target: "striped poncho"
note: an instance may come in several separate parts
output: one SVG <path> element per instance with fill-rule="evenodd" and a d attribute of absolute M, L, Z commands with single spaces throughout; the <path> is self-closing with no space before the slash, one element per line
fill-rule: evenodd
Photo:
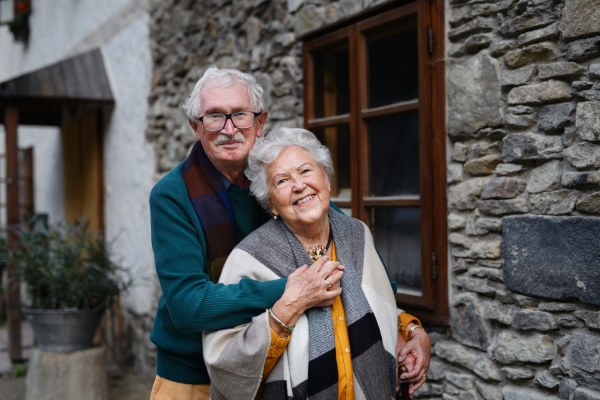
<path fill-rule="evenodd" d="M 378 400 L 395 398 L 396 376 L 395 350 L 397 339 L 397 310 L 394 296 L 384 267 L 376 252 L 370 231 L 365 224 L 330 209 L 328 214 L 334 237 L 338 262 L 346 267 L 341 283 L 343 300 L 351 349 L 355 398 Z M 338 377 L 333 324 L 330 307 L 308 309 L 298 321 L 287 348 L 266 380 L 263 399 L 311 399 L 338 400 Z M 268 312 L 254 318 L 251 323 L 224 330 L 203 332 L 204 356 L 211 380 L 211 399 L 246 400 L 254 398 L 261 383 L 263 367 L 270 345 L 271 338 Z M 243 278 L 265 281 L 286 277 L 299 267 L 313 262 L 300 243 L 281 220 L 270 220 L 243 240 L 232 252 L 226 262 L 219 282 L 227 284 L 237 283 Z"/>

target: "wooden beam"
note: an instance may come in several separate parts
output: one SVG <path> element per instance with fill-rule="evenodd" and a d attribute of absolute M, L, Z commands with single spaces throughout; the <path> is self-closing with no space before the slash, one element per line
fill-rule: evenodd
<path fill-rule="evenodd" d="M 5 113 L 6 149 L 7 193 L 7 221 L 8 243 L 11 247 L 18 239 L 15 231 L 19 226 L 20 222 L 19 207 L 19 182 L 18 163 L 17 130 L 19 119 L 19 111 L 17 107 L 11 106 L 7 106 Z M 9 355 L 12 362 L 18 362 L 22 360 L 21 343 L 21 310 L 19 284 L 18 278 L 15 274 L 9 262 L 7 268 L 8 283 L 7 304 L 8 335 L 9 343 Z"/>

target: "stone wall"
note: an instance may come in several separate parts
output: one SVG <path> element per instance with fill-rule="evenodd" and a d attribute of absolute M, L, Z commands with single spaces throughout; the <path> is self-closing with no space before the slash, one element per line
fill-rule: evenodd
<path fill-rule="evenodd" d="M 515 293 L 504 284 L 502 226 L 505 215 L 591 216 L 600 214 L 600 176 L 595 172 L 600 164 L 600 149 L 597 145 L 600 120 L 600 7 L 595 0 L 580 1 L 524 0 L 484 1 L 452 0 L 445 5 L 448 24 L 447 41 L 448 167 L 450 327 L 429 327 L 434 344 L 429 382 L 417 393 L 419 398 L 470 399 L 600 399 L 600 318 L 599 307 L 572 300 L 558 301 Z M 195 139 L 180 107 L 196 81 L 210 65 L 237 68 L 255 76 L 264 87 L 269 115 L 268 129 L 278 125 L 302 126 L 302 86 L 301 45 L 296 38 L 301 34 L 376 4 L 370 1 L 284 0 L 227 1 L 155 0 L 151 2 L 151 42 L 154 64 L 154 78 L 150 101 L 148 139 L 155 146 L 157 179 L 184 159 Z"/>
<path fill-rule="evenodd" d="M 550 218 L 537 216 L 575 216 L 596 225 L 600 207 L 598 168 L 600 164 L 600 20 L 600 4 L 595 0 L 538 0 L 470 1 L 450 0 L 447 4 L 447 81 L 449 154 L 448 181 L 451 305 L 451 328 L 449 334 L 435 334 L 435 362 L 436 376 L 425 392 L 448 399 L 600 399 L 600 307 L 573 300 L 555 301 L 544 297 L 563 298 L 550 290 L 541 292 L 545 297 L 528 296 L 511 291 L 514 286 L 504 279 L 512 276 L 502 269 L 511 260 L 514 238 L 536 221 L 564 221 L 570 218 Z M 517 281 L 520 293 L 534 293 L 535 286 L 545 283 L 554 268 L 562 268 L 548 259 L 539 275 L 523 276 Z M 594 258 L 580 264 L 590 269 L 576 286 L 599 287 L 600 280 Z M 523 229 L 503 232 L 504 217 L 511 215 L 527 215 L 517 219 Z M 565 282 L 555 281 L 556 288 L 568 287 L 566 267 L 559 275 Z M 564 235 L 565 229 L 554 232 L 529 232 L 529 236 Z M 583 248 L 593 245 L 587 237 L 574 244 Z M 534 257 L 528 266 L 535 267 L 544 260 L 543 256 Z M 533 245 L 526 250 L 533 254 L 541 249 Z M 598 289 L 590 289 L 599 298 Z"/>

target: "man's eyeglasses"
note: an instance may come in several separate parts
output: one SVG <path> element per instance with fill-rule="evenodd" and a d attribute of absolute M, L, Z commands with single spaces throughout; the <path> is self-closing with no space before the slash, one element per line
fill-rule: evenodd
<path fill-rule="evenodd" d="M 196 120 L 201 122 L 206 131 L 218 131 L 224 129 L 227 119 L 231 119 L 234 126 L 238 129 L 245 129 L 253 127 L 256 117 L 263 113 L 261 112 L 242 111 L 226 114 L 209 114 L 199 117 L 192 117 Z"/>

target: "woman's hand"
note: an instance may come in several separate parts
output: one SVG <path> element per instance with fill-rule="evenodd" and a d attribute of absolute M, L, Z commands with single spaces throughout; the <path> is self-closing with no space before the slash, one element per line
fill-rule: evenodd
<path fill-rule="evenodd" d="M 409 397 L 411 398 L 416 390 L 421 387 L 426 380 L 425 375 L 429 369 L 430 365 L 430 360 L 431 342 L 429 337 L 423 329 L 418 328 L 412 332 L 408 342 L 399 349 L 399 343 L 397 346 L 397 354 L 398 364 L 407 366 L 408 371 L 400 376 L 402 382 L 409 383 Z M 410 323 L 407 329 L 410 329 L 414 324 Z M 400 337 L 398 341 L 400 342 Z"/>
<path fill-rule="evenodd" d="M 309 267 L 304 265 L 288 276 L 286 287 L 283 295 L 272 308 L 273 313 L 283 322 L 290 326 L 294 326 L 300 317 L 306 310 L 315 306 L 332 305 L 336 297 L 340 295 L 342 290 L 338 283 L 342 276 L 344 267 L 340 266 L 338 262 L 330 261 L 328 257 L 324 256 Z M 288 331 L 276 324 L 277 329 L 273 326 L 274 320 L 271 326 L 282 337 L 287 336 Z"/>

